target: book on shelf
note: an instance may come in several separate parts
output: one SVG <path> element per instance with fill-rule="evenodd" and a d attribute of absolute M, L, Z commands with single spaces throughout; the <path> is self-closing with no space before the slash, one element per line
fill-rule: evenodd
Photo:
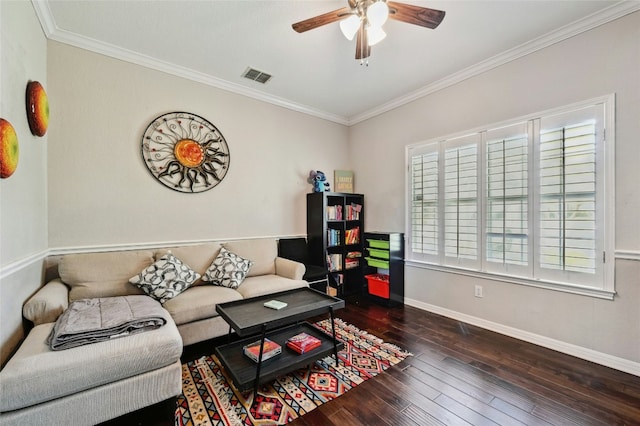
<path fill-rule="evenodd" d="M 346 206 L 346 220 L 359 220 L 360 216 L 360 213 L 362 209 L 362 205 L 355 203 L 350 203 L 350 204 Z"/>
<path fill-rule="evenodd" d="M 356 258 L 349 258 L 345 259 L 345 269 L 351 269 L 355 268 L 359 266 L 359 260 Z"/>
<path fill-rule="evenodd" d="M 351 269 L 359 266 L 359 260 L 362 256 L 362 253 L 358 251 L 351 251 L 346 254 L 345 261 L 345 269 Z"/>
<path fill-rule="evenodd" d="M 265 361 L 278 355 L 282 352 L 282 347 L 277 343 L 265 337 L 263 349 L 262 361 Z M 246 345 L 243 348 L 243 352 L 246 356 L 254 361 L 254 362 L 258 362 L 259 358 L 261 341 L 259 340 Z"/>
<path fill-rule="evenodd" d="M 322 342 L 321 340 L 307 333 L 303 332 L 290 337 L 287 341 L 286 346 L 300 354 L 306 353 L 316 348 L 321 346 Z"/>
<path fill-rule="evenodd" d="M 347 229 L 345 232 L 345 244 L 358 244 L 360 239 L 359 234 L 360 236 L 360 228 L 358 227 L 353 227 L 355 228 Z"/>
<path fill-rule="evenodd" d="M 337 253 L 332 254 L 328 252 L 327 257 L 327 267 L 329 271 L 338 271 L 342 270 L 342 255 Z"/>
<path fill-rule="evenodd" d="M 340 286 L 340 285 L 344 284 L 344 274 L 340 273 L 334 273 L 336 274 L 332 274 L 334 280 L 336 284 L 336 285 Z"/>
<path fill-rule="evenodd" d="M 330 246 L 336 246 L 340 245 L 341 232 L 340 230 L 332 229 L 328 229 L 327 232 L 327 245 Z"/>
<path fill-rule="evenodd" d="M 332 206 L 327 206 L 326 211 L 326 216 L 327 220 L 342 220 L 343 216 L 342 207 L 342 205 L 330 205 Z"/>

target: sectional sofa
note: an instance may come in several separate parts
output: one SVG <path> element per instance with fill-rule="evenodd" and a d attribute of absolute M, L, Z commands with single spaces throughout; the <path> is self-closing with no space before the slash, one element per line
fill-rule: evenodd
<path fill-rule="evenodd" d="M 0 424 L 96 424 L 174 397 L 181 392 L 181 355 L 183 346 L 192 344 L 227 334 L 230 328 L 215 310 L 216 304 L 308 286 L 302 278 L 306 269 L 301 263 L 278 257 L 276 238 L 207 243 L 164 248 L 76 254 L 52 257 L 47 268 L 48 282 L 23 306 L 23 316 L 35 325 L 21 346 L 0 373 Z M 60 351 L 52 351 L 46 341 L 57 319 L 73 301 L 90 298 L 102 298 L 135 294 L 149 295 L 161 303 L 166 324 L 155 330 Z M 167 262 L 179 265 L 177 280 L 172 274 L 159 273 Z M 177 281 L 177 285 L 167 289 L 162 281 Z"/>

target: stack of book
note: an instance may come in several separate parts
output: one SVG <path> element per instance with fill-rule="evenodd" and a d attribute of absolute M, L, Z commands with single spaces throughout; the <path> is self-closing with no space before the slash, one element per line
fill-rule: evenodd
<path fill-rule="evenodd" d="M 345 268 L 347 269 L 351 269 L 356 267 L 359 266 L 359 259 L 362 255 L 362 253 L 361 252 L 357 252 L 353 251 L 355 252 L 349 252 L 346 254 L 345 263 Z"/>
<path fill-rule="evenodd" d="M 336 246 L 340 245 L 341 230 L 332 229 L 328 229 L 327 234 L 327 245 L 330 246 Z"/>
<path fill-rule="evenodd" d="M 321 340 L 313 336 L 303 332 L 291 337 L 287 341 L 286 345 L 293 350 L 300 354 L 308 352 L 316 348 L 321 346 Z"/>
<path fill-rule="evenodd" d="M 360 213 L 362 209 L 362 205 L 355 203 L 351 203 L 350 205 L 346 206 L 347 214 L 346 213 L 347 220 L 359 220 L 360 216 Z"/>
<path fill-rule="evenodd" d="M 358 227 L 353 227 L 355 228 L 348 229 L 346 230 L 345 235 L 345 244 L 349 245 L 350 244 L 355 244 L 359 243 L 359 234 L 360 228 Z"/>
<path fill-rule="evenodd" d="M 263 362 L 269 359 L 274 357 L 282 352 L 281 345 L 265 337 L 263 349 L 262 360 Z M 244 354 L 255 362 L 258 362 L 259 358 L 261 341 L 260 340 L 244 346 L 243 349 Z"/>
<path fill-rule="evenodd" d="M 343 215 L 342 212 L 342 205 L 335 205 L 333 206 L 327 206 L 326 210 L 326 214 L 327 220 L 342 220 Z"/>

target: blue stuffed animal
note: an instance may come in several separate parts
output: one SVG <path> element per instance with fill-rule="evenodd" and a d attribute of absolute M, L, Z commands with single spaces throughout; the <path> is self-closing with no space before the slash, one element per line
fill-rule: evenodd
<path fill-rule="evenodd" d="M 321 171 L 317 171 L 311 170 L 309 174 L 308 182 L 312 184 L 314 192 L 323 192 L 330 191 L 330 185 L 327 179 L 325 174 Z"/>

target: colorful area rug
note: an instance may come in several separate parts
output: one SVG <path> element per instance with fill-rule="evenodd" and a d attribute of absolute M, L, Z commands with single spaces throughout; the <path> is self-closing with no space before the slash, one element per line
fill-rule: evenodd
<path fill-rule="evenodd" d="M 177 399 L 176 426 L 279 425 L 285 424 L 327 402 L 338 397 L 354 387 L 401 361 L 411 354 L 337 318 L 335 322 L 337 337 L 345 343 L 345 347 L 338 355 L 338 363 L 330 356 L 318 361 L 310 368 L 305 368 L 278 378 L 272 383 L 261 386 L 256 397 L 252 391 L 240 392 L 231 385 L 231 381 L 214 354 L 182 365 L 183 393 Z M 331 325 L 329 319 L 313 324 L 330 335 Z"/>

